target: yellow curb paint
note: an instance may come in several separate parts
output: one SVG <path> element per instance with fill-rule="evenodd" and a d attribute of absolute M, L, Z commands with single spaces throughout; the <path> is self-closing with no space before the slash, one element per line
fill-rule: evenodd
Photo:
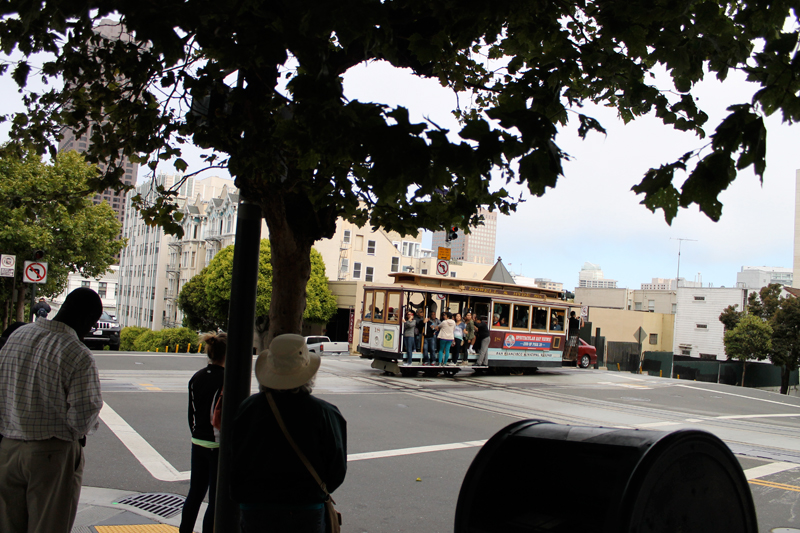
<path fill-rule="evenodd" d="M 178 527 L 162 524 L 144 524 L 142 525 L 132 525 L 110 526 L 94 526 L 98 533 L 174 533 L 179 531 Z"/>
<path fill-rule="evenodd" d="M 800 492 L 800 486 L 796 486 L 766 481 L 760 480 L 749 480 L 749 483 L 763 486 L 785 490 L 789 491 Z"/>
<path fill-rule="evenodd" d="M 158 387 L 152 386 L 146 387 L 147 390 L 158 391 L 160 391 L 163 390 Z"/>

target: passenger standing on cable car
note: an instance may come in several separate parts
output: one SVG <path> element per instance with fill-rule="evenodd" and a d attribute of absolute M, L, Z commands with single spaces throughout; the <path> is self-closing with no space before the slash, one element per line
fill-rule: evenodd
<path fill-rule="evenodd" d="M 462 320 L 460 312 L 454 315 L 455 325 L 453 346 L 452 346 L 450 362 L 454 364 L 458 364 L 462 345 L 464 337 L 465 324 Z"/>
<path fill-rule="evenodd" d="M 476 318 L 475 327 L 476 325 L 476 337 L 475 344 L 479 347 L 478 352 L 478 357 L 475 366 L 488 366 L 488 350 L 490 339 L 490 331 L 484 315 Z"/>
<path fill-rule="evenodd" d="M 439 326 L 439 343 L 438 360 L 440 366 L 444 366 L 448 361 L 450 357 L 450 348 L 454 339 L 454 332 L 456 324 L 452 317 L 453 317 L 452 313 L 448 312 L 444 313 L 444 319 Z"/>
<path fill-rule="evenodd" d="M 462 364 L 467 364 L 470 350 L 473 350 L 473 345 L 475 342 L 475 338 L 476 328 L 473 319 L 473 313 L 467 312 L 465 316 L 465 320 L 463 350 L 463 359 Z"/>
<path fill-rule="evenodd" d="M 436 317 L 436 313 L 431 310 L 429 317 L 424 319 L 423 344 L 422 356 L 423 358 L 423 364 L 434 365 L 436 358 L 436 351 L 435 338 L 439 325 L 439 321 Z"/>
<path fill-rule="evenodd" d="M 415 348 L 415 334 L 417 323 L 414 317 L 414 313 L 409 310 L 406 315 L 406 319 L 403 325 L 404 329 L 404 335 L 403 335 L 405 346 L 406 356 L 405 365 L 409 366 L 412 365 L 413 359 L 413 352 Z"/>

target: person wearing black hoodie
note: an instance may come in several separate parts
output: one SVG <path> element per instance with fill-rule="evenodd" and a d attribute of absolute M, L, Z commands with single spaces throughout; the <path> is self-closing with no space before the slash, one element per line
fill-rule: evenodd
<path fill-rule="evenodd" d="M 189 382 L 188 420 L 192 436 L 191 473 L 189 491 L 185 500 L 179 529 L 179 533 L 192 533 L 200 507 L 207 491 L 209 495 L 209 504 L 203 519 L 203 533 L 214 533 L 214 506 L 216 490 L 219 449 L 218 437 L 211 422 L 213 410 L 222 392 L 227 340 L 226 333 L 204 335 L 200 340 L 205 343 L 208 360 L 207 366 L 195 373 Z"/>

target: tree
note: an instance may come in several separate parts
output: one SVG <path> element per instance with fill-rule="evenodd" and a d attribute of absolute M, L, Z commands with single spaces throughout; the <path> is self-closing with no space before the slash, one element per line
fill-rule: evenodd
<path fill-rule="evenodd" d="M 748 296 L 748 309 L 750 313 L 763 319 L 768 321 L 772 319 L 780 306 L 781 302 L 784 298 L 781 295 L 784 287 L 780 284 L 773 283 L 761 288 L 758 293 L 752 291 Z"/>
<path fill-rule="evenodd" d="M 218 328 L 227 330 L 228 310 L 231 288 L 234 244 L 217 253 L 207 267 L 185 284 L 178 297 L 178 304 L 183 312 L 185 324 L 192 329 L 197 329 L 195 325 L 206 325 L 202 329 L 210 330 Z M 336 313 L 336 297 L 329 291 L 324 261 L 317 250 L 311 249 L 311 275 L 305 292 L 307 303 L 302 320 L 314 323 L 325 323 Z M 256 305 L 257 323 L 263 327 L 258 328 L 262 347 L 266 346 L 267 325 L 272 299 L 272 271 L 270 242 L 264 238 L 261 242 L 260 260 Z"/>
<path fill-rule="evenodd" d="M 195 331 L 216 331 L 221 326 L 211 318 L 206 305 L 205 279 L 208 267 L 204 267 L 198 274 L 193 277 L 182 287 L 178 297 L 177 304 L 183 313 L 183 325 Z"/>
<path fill-rule="evenodd" d="M 738 324 L 733 330 L 724 332 L 724 345 L 728 359 L 737 359 L 742 362 L 743 370 L 741 386 L 744 386 L 747 360 L 755 360 L 762 361 L 768 357 L 772 349 L 771 337 L 773 332 L 771 326 L 758 316 L 748 314 L 741 318 Z"/>
<path fill-rule="evenodd" d="M 719 317 L 719 321 L 723 323 L 725 331 L 732 331 L 739 322 L 744 314 L 744 311 L 737 311 L 738 304 L 730 305 L 722 311 Z"/>
<path fill-rule="evenodd" d="M 788 394 L 789 384 L 789 379 L 791 372 L 797 370 L 800 363 L 800 299 L 792 297 L 782 299 L 777 310 L 770 323 L 773 329 L 772 344 L 773 351 L 770 355 L 771 364 L 781 367 L 781 394 Z"/>
<path fill-rule="evenodd" d="M 490 189 L 493 174 L 524 184 L 538 197 L 557 182 L 567 155 L 555 144 L 560 129 L 577 126 L 579 135 L 605 131 L 598 121 L 581 110 L 585 102 L 614 107 L 625 122 L 653 113 L 667 126 L 705 138 L 708 115 L 697 106 L 692 90 L 707 74 L 724 81 L 732 69 L 743 70 L 757 88 L 751 100 L 733 106 L 705 145 L 647 173 L 633 191 L 644 195 L 643 204 L 651 210 L 663 209 L 667 221 L 693 202 L 714 221 L 722 214 L 718 194 L 749 166 L 763 179 L 765 163 L 766 116 L 779 111 L 788 123 L 799 119 L 797 42 L 799 33 L 793 2 L 709 2 L 685 0 L 678 3 L 620 0 L 585 2 L 370 0 L 222 4 L 208 0 L 115 3 L 11 0 L 5 4 L 0 36 L 5 53 L 18 52 L 24 57 L 6 70 L 22 88 L 34 71 L 28 59 L 39 52 L 51 54 L 35 75 L 61 81 L 46 92 L 25 94 L 28 111 L 13 116 L 11 138 L 42 150 L 51 149 L 63 125 L 84 133 L 92 123 L 89 157 L 108 166 L 93 186 L 122 188 L 120 157 L 127 156 L 155 165 L 171 158 L 179 171 L 187 168 L 180 148 L 190 141 L 206 149 L 206 163 L 229 168 L 244 198 L 260 204 L 270 231 L 274 283 L 269 317 L 271 334 L 299 331 L 306 304 L 303 296 L 311 273 L 310 250 L 316 240 L 332 237 L 337 217 L 413 235 L 421 228 L 441 230 L 456 222 L 463 229 L 480 222 L 480 206 L 508 214 L 518 202 L 503 189 Z M 458 132 L 446 131 L 431 122 L 411 123 L 407 109 L 343 98 L 342 75 L 357 64 L 383 60 L 463 94 L 470 106 L 455 110 L 464 127 Z M 169 190 L 153 205 L 140 204 L 144 216 L 171 232 L 180 232 Z M 110 41 L 96 31 L 117 24 L 100 20 L 111 15 L 135 36 Z M 658 88 L 654 74 L 666 69 L 672 82 Z M 684 171 L 689 176 L 679 189 L 672 182 Z"/>
<path fill-rule="evenodd" d="M 33 259 L 34 251 L 41 250 L 46 254 L 42 260 L 48 263 L 47 283 L 38 287 L 39 294 L 49 297 L 59 294 L 66 288 L 68 273 L 79 272 L 88 277 L 98 277 L 105 273 L 126 242 L 118 239 L 121 226 L 109 204 L 93 205 L 87 182 L 98 174 L 95 166 L 86 164 L 82 157 L 75 152 L 59 154 L 52 164 L 45 163 L 39 156 L 28 154 L 20 159 L 10 155 L 0 159 L 0 250 L 4 254 L 17 255 L 16 279 L 8 278 L 2 286 L 2 299 L 7 302 L 6 319 L 13 284 L 16 288 L 18 299 L 15 320 L 24 321 L 25 293 L 30 284 L 22 282 L 22 261 Z"/>

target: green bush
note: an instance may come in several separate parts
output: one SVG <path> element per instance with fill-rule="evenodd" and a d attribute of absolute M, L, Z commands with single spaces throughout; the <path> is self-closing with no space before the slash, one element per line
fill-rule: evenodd
<path fill-rule="evenodd" d="M 131 326 L 124 328 L 121 332 L 121 350 L 134 351 L 166 352 L 168 347 L 169 353 L 175 353 L 177 344 L 179 353 L 197 353 L 200 341 L 197 333 L 189 328 L 174 328 L 155 331 L 142 327 Z"/>
<path fill-rule="evenodd" d="M 131 351 L 135 350 L 135 340 L 146 331 L 150 331 L 148 328 L 133 326 L 122 328 L 120 335 L 120 350 L 125 351 Z"/>
<path fill-rule="evenodd" d="M 134 343 L 134 351 L 154 351 L 158 345 L 158 333 L 148 329 L 145 329 L 140 335 L 135 338 Z"/>
<path fill-rule="evenodd" d="M 169 352 L 175 353 L 177 344 L 178 349 L 178 353 L 188 353 L 190 348 L 191 353 L 198 353 L 199 337 L 196 332 L 186 327 L 160 330 L 159 334 L 159 352 L 169 347 Z"/>

